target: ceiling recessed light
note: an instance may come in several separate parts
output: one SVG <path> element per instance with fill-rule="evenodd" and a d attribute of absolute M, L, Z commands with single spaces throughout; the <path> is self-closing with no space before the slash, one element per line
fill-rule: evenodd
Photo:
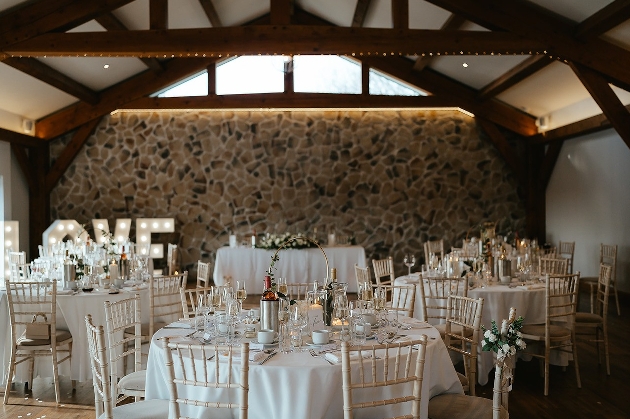
<path fill-rule="evenodd" d="M 461 65 L 465 68 L 469 67 L 467 66 L 469 65 L 465 62 Z"/>
<path fill-rule="evenodd" d="M 110 67 L 109 64 L 105 64 L 103 67 L 104 69 L 108 69 Z"/>

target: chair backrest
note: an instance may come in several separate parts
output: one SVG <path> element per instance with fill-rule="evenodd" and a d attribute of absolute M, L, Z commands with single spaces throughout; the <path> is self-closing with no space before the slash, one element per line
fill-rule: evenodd
<path fill-rule="evenodd" d="M 210 263 L 206 263 L 198 260 L 197 271 L 197 287 L 208 287 L 210 284 Z"/>
<path fill-rule="evenodd" d="M 433 254 L 437 255 L 442 262 L 444 258 L 444 244 L 443 239 L 433 241 L 428 241 L 424 243 L 425 264 L 429 267 L 430 255 Z"/>
<path fill-rule="evenodd" d="M 291 300 L 301 300 L 306 299 L 307 292 L 314 289 L 314 282 L 307 282 L 305 283 L 287 283 L 287 297 Z"/>
<path fill-rule="evenodd" d="M 177 244 L 169 243 L 167 249 L 167 260 L 168 274 L 173 276 L 178 269 L 178 264 L 179 252 Z"/>
<path fill-rule="evenodd" d="M 606 323 L 608 308 L 608 304 L 612 271 L 612 266 L 604 264 L 600 264 L 600 269 L 599 273 L 598 280 L 594 313 L 600 315 L 604 319 L 604 323 Z"/>
<path fill-rule="evenodd" d="M 188 289 L 180 288 L 180 297 L 182 305 L 183 318 L 188 319 L 197 315 L 197 309 L 200 304 L 204 305 L 212 302 L 207 300 L 212 297 L 213 292 L 215 291 L 215 287 L 211 286 L 207 287 L 199 287 Z"/>
<path fill-rule="evenodd" d="M 458 295 L 467 297 L 468 287 L 467 277 L 453 278 L 447 278 L 429 277 L 423 279 L 418 286 L 421 298 L 420 299 L 421 308 L 420 312 L 423 318 L 421 320 L 429 322 L 432 324 L 446 323 L 446 318 L 447 301 L 449 295 Z"/>
<path fill-rule="evenodd" d="M 546 280 L 546 336 L 549 336 L 549 326 L 553 323 L 562 323 L 567 324 L 569 328 L 573 327 L 575 321 L 575 317 L 577 306 L 577 300 L 579 285 L 580 272 L 573 274 L 552 275 L 548 274 Z"/>
<path fill-rule="evenodd" d="M 28 281 L 31 276 L 31 265 L 24 263 L 20 264 L 16 263 L 10 263 L 10 279 L 13 281 Z"/>
<path fill-rule="evenodd" d="M 187 270 L 181 274 L 151 277 L 149 287 L 150 299 L 149 333 L 151 337 L 155 331 L 155 323 L 159 321 L 169 323 L 178 320 L 182 312 L 181 297 L 180 288 L 185 288 L 187 277 Z"/>
<path fill-rule="evenodd" d="M 542 275 L 548 274 L 553 275 L 562 275 L 567 273 L 567 260 L 562 258 L 539 258 L 539 273 Z"/>
<path fill-rule="evenodd" d="M 6 279 L 5 282 L 9 313 L 9 318 L 11 329 L 11 335 L 14 345 L 20 335 L 17 332 L 22 330 L 28 324 L 33 323 L 33 319 L 37 314 L 37 321 L 47 325 L 50 331 L 50 346 L 56 345 L 56 305 L 57 285 L 57 281 L 43 282 L 17 281 Z"/>
<path fill-rule="evenodd" d="M 481 321 L 484 299 L 482 298 L 475 299 L 456 295 L 449 295 L 447 301 L 446 323 L 444 339 L 444 343 L 448 349 L 462 355 L 464 359 L 464 364 L 465 374 L 468 379 L 469 385 L 468 391 L 471 396 L 475 395 L 476 372 L 477 362 L 477 350 L 480 337 Z M 472 329 L 472 335 L 469 333 Z"/>
<path fill-rule="evenodd" d="M 409 317 L 413 317 L 415 305 L 416 293 L 414 285 L 399 285 L 395 286 L 391 285 L 383 285 L 379 287 L 385 289 L 385 293 L 381 294 L 387 296 L 388 300 L 385 305 L 389 309 L 396 310 L 399 314 L 403 314 Z M 378 286 L 374 287 L 378 289 Z"/>
<path fill-rule="evenodd" d="M 566 242 L 560 241 L 558 248 L 558 256 L 567 259 L 567 274 L 571 274 L 573 271 L 574 254 L 575 246 L 575 242 Z"/>
<path fill-rule="evenodd" d="M 476 258 L 479 254 L 479 245 L 477 241 L 468 240 L 464 240 L 463 243 L 462 250 L 464 259 L 465 258 Z"/>
<path fill-rule="evenodd" d="M 354 265 L 354 266 L 356 282 L 357 282 L 357 290 L 359 289 L 360 285 L 366 282 L 370 283 L 371 285 L 371 282 L 369 274 L 369 268 L 367 267 L 361 267 L 357 264 Z"/>
<path fill-rule="evenodd" d="M 95 326 L 92 321 L 91 315 L 88 314 L 85 318 L 85 322 L 87 331 L 87 337 L 94 389 L 96 417 L 98 418 L 104 413 L 104 419 L 113 419 L 112 409 L 113 407 L 112 400 L 112 391 L 110 385 L 110 371 L 106 355 L 106 347 L 105 343 L 104 330 L 101 325 Z"/>
<path fill-rule="evenodd" d="M 616 277 L 616 266 L 618 245 L 610 245 L 600 244 L 600 262 L 612 266 L 611 277 L 611 284 L 614 284 Z"/>
<path fill-rule="evenodd" d="M 351 346 L 349 342 L 342 342 L 342 364 L 344 419 L 353 419 L 353 409 L 371 408 L 393 404 L 400 404 L 404 406 L 409 402 L 411 408 L 408 416 L 398 416 L 418 419 L 420 415 L 421 393 L 424 371 L 427 340 L 427 335 L 422 335 L 419 339 L 386 344 L 358 346 Z M 388 394 L 395 397 L 374 400 L 372 389 L 378 387 L 387 387 L 391 386 L 397 390 Z M 365 388 L 366 396 L 371 401 L 361 402 L 353 402 L 353 395 L 358 393 Z M 358 370 L 352 371 L 352 366 L 358 364 Z M 412 383 L 412 385 L 399 386 L 403 383 Z M 418 351 L 411 350 L 416 347 Z"/>
<path fill-rule="evenodd" d="M 111 393 L 117 396 L 116 385 L 121 377 L 125 375 L 124 369 L 125 359 L 132 360 L 134 367 L 133 371 L 139 371 L 142 369 L 141 334 L 141 320 L 140 297 L 138 293 L 132 297 L 114 302 L 105 301 L 104 306 L 107 332 L 109 344 L 107 350 L 111 376 L 110 381 L 113 387 Z M 129 336 L 124 333 L 128 328 L 133 328 L 134 334 Z M 116 404 L 126 398 L 126 396 L 122 396 L 115 401 Z"/>
<path fill-rule="evenodd" d="M 8 255 L 9 257 L 9 264 L 26 264 L 26 252 L 22 251 L 10 251 Z"/>
<path fill-rule="evenodd" d="M 163 342 L 170 400 L 170 417 L 180 418 L 180 405 L 200 406 L 216 408 L 237 409 L 239 419 L 248 419 L 249 373 L 249 343 L 245 342 L 235 346 L 190 344 L 170 342 L 168 336 Z M 233 364 L 240 364 L 239 377 L 235 377 Z M 218 395 L 218 400 L 208 401 L 207 396 Z M 186 388 L 186 397 L 182 397 L 178 392 Z M 201 394 L 203 398 L 197 399 L 193 397 Z M 218 391 L 209 392 L 210 388 Z M 220 389 L 226 389 L 228 394 Z"/>
<path fill-rule="evenodd" d="M 376 260 L 374 259 L 372 260 L 373 268 L 375 276 L 376 284 L 381 285 L 393 284 L 395 278 L 394 271 L 394 265 L 393 258 L 394 257 L 390 256 L 385 259 Z M 384 277 L 388 278 L 384 280 L 381 279 Z"/>

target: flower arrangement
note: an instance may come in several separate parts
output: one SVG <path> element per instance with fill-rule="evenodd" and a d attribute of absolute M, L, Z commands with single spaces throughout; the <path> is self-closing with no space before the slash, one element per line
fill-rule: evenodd
<path fill-rule="evenodd" d="M 515 355 L 517 351 L 525 349 L 526 344 L 522 338 L 521 330 L 524 318 L 521 316 L 515 319 L 515 310 L 511 308 L 510 315 L 510 320 L 503 320 L 500 331 L 494 319 L 492 320 L 490 329 L 486 329 L 482 324 L 483 335 L 482 346 L 483 351 L 492 351 L 497 353 L 497 360 L 502 363 L 505 359 Z"/>
<path fill-rule="evenodd" d="M 284 247 L 286 248 L 299 249 L 316 247 L 316 244 L 302 234 L 294 235 L 290 233 L 278 234 L 270 234 L 268 233 L 258 242 L 256 247 L 264 249 L 278 249 L 283 246 L 283 244 L 287 243 Z M 291 239 L 294 239 L 290 242 L 287 242 Z"/>

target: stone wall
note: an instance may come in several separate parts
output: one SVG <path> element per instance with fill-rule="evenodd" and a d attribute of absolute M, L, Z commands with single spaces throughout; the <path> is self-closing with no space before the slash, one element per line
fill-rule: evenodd
<path fill-rule="evenodd" d="M 114 218 L 175 217 L 184 266 L 194 272 L 197 259 L 213 262 L 217 248 L 227 243 L 229 229 L 245 236 L 255 229 L 258 233 L 312 231 L 315 226 L 321 231 L 331 227 L 354 235 L 357 242 L 365 247 L 368 259 L 394 255 L 400 274 L 407 270 L 402 263 L 404 253 L 413 252 L 423 260 L 422 242 L 444 237 L 446 247 L 460 246 L 469 229 L 485 221 L 500 221 L 499 231 L 524 230 L 525 214 L 514 176 L 491 143 L 481 136 L 473 118 L 456 111 L 415 111 L 221 111 L 120 113 L 104 118 L 53 191 L 51 201 L 53 219 L 73 218 L 82 223 L 98 218 L 108 218 L 112 226 Z M 51 148 L 52 160 L 59 154 L 69 137 L 54 142 Z"/>

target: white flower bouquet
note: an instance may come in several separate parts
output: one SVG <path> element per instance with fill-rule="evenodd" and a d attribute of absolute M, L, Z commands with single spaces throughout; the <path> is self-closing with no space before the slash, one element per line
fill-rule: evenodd
<path fill-rule="evenodd" d="M 291 239 L 295 239 L 284 246 L 287 248 L 291 248 L 298 249 L 316 247 L 316 245 L 302 234 L 293 235 L 290 233 L 286 233 L 282 234 L 267 234 L 259 240 L 256 247 L 264 249 L 279 249 L 283 244 Z"/>
<path fill-rule="evenodd" d="M 521 315 L 512 322 L 504 320 L 500 330 L 495 321 L 492 320 L 490 329 L 486 329 L 482 324 L 483 335 L 482 346 L 483 351 L 492 351 L 497 353 L 497 359 L 499 362 L 503 361 L 507 358 L 515 355 L 517 351 L 525 349 L 526 344 L 522 338 L 521 330 L 524 318 Z"/>

